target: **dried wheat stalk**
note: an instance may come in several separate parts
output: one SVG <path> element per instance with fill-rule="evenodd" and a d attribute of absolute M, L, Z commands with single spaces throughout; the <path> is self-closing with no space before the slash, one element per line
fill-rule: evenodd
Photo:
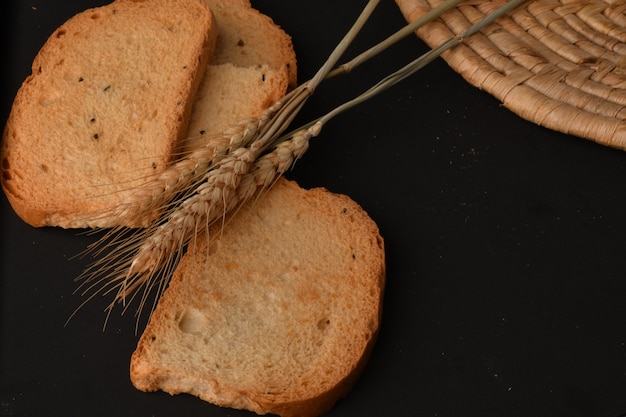
<path fill-rule="evenodd" d="M 318 135 L 326 122 L 340 113 L 368 99 L 411 75 L 448 49 L 456 45 L 522 1 L 514 0 L 458 37 L 453 38 L 398 70 L 358 96 L 316 120 L 288 134 L 283 133 L 318 85 L 328 77 L 347 72 L 447 10 L 457 4 L 459 0 L 445 2 L 430 13 L 349 62 L 331 70 L 372 12 L 378 1 L 371 0 L 348 33 L 313 78 L 291 92 L 264 113 L 260 118 L 245 120 L 223 134 L 217 145 L 207 146 L 191 153 L 174 164 L 146 188 L 137 190 L 114 215 L 125 215 L 132 212 L 152 215 L 156 211 L 164 211 L 160 219 L 146 228 L 133 233 L 126 239 L 113 239 L 113 250 L 91 266 L 84 274 L 83 294 L 91 294 L 85 302 L 97 295 L 116 294 L 108 308 L 109 314 L 117 303 L 123 303 L 126 307 L 141 292 L 138 313 L 143 309 L 152 291 L 156 291 L 155 304 L 164 289 L 184 249 L 191 240 L 208 231 L 211 225 L 234 211 L 244 203 L 267 189 L 305 153 L 309 145 L 309 139 Z"/>

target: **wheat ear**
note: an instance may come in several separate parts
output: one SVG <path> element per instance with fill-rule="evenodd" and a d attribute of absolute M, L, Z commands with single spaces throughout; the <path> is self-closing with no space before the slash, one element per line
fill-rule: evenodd
<path fill-rule="evenodd" d="M 244 204 L 270 188 L 308 149 L 310 138 L 318 135 L 321 130 L 321 124 L 315 124 L 275 144 L 271 151 L 264 153 L 253 160 L 249 159 L 250 154 L 244 150 L 240 150 L 222 161 L 220 166 L 207 173 L 207 181 L 197 188 L 197 193 L 185 200 L 169 217 L 168 221 L 146 230 L 136 230 L 132 238 L 114 249 L 114 253 L 104 258 L 113 266 L 110 272 L 94 280 L 88 279 L 82 294 L 91 294 L 74 313 L 98 294 L 103 295 L 114 294 L 114 300 L 108 305 L 105 326 L 109 316 L 116 304 L 123 303 L 126 309 L 134 298 L 139 298 L 137 313 L 138 320 L 151 294 L 155 293 L 152 309 L 163 292 L 178 261 L 184 245 L 201 234 L 208 239 L 210 226 L 222 218 L 226 212 L 233 213 Z M 134 253 L 136 245 L 141 245 L 140 258 L 136 256 L 131 259 L 127 254 Z M 99 265 L 98 269 L 102 270 L 107 265 Z M 221 175 L 216 173 L 222 169 Z M 242 165 L 248 165 L 247 169 Z"/>
<path fill-rule="evenodd" d="M 155 228 L 139 249 L 128 270 L 127 277 L 120 289 L 118 298 L 121 302 L 135 289 L 145 282 L 166 264 L 174 252 L 184 247 L 201 231 L 207 231 L 211 225 L 255 194 L 260 187 L 268 187 L 293 164 L 294 160 L 300 158 L 308 148 L 308 140 L 320 132 L 321 124 L 317 124 L 305 130 L 295 133 L 292 138 L 281 142 L 269 153 L 259 158 L 264 148 L 262 141 L 254 142 L 250 148 L 238 148 L 226 157 L 214 168 L 205 174 L 205 180 L 196 189 L 193 195 L 187 198 L 169 214 L 167 220 Z M 239 185 L 244 177 L 244 184 Z"/>
<path fill-rule="evenodd" d="M 145 284 L 138 314 L 142 311 L 149 292 L 156 287 L 157 293 L 156 302 L 167 284 L 170 275 L 186 244 L 202 230 L 208 231 L 210 225 L 254 196 L 265 190 L 299 158 L 306 152 L 310 138 L 318 135 L 322 126 L 336 115 L 406 78 L 448 49 L 456 45 L 524 0 L 513 0 L 482 20 L 460 35 L 453 38 L 392 74 L 359 96 L 290 134 L 281 136 L 284 131 L 321 81 L 330 76 L 348 72 L 380 50 L 373 48 L 355 60 L 331 71 L 332 67 L 368 18 L 378 1 L 371 0 L 351 30 L 335 49 L 329 58 L 312 79 L 295 89 L 282 100 L 279 108 L 261 129 L 257 129 L 250 137 L 249 145 L 229 150 L 221 154 L 221 158 L 202 168 L 207 175 L 199 175 L 200 181 L 183 193 L 183 197 L 168 204 L 168 215 L 144 232 L 122 243 L 114 249 L 113 254 L 97 264 L 96 278 L 102 270 L 110 266 L 112 270 L 92 283 L 86 291 L 95 290 L 90 299 L 98 293 L 105 294 L 116 292 L 115 298 L 108 308 L 109 312 L 117 302 L 126 303 L 134 298 L 139 287 Z M 450 0 L 427 17 L 429 22 L 459 1 Z M 409 31 L 405 28 L 398 36 L 405 36 Z M 393 35 L 385 42 L 387 46 L 392 43 Z M 420 26 L 427 21 L 419 20 Z"/>
<path fill-rule="evenodd" d="M 185 188 L 176 190 L 176 199 L 166 205 L 160 218 L 145 229 L 114 229 L 101 238 L 90 251 L 103 256 L 88 267 L 78 279 L 83 282 L 76 290 L 89 297 L 77 308 L 69 319 L 85 304 L 98 294 L 106 295 L 112 292 L 117 294 L 108 309 L 107 319 L 113 307 L 118 301 L 127 306 L 137 295 L 136 290 L 145 284 L 138 313 L 142 310 L 150 290 L 158 285 L 156 301 L 159 297 L 190 238 L 197 235 L 200 223 L 196 218 L 204 220 L 204 228 L 208 231 L 208 226 L 217 219 L 223 217 L 237 205 L 236 190 L 240 181 L 257 158 L 264 169 L 252 169 L 256 176 L 269 172 L 267 163 L 270 156 L 278 157 L 278 169 L 284 173 L 285 151 L 270 153 L 268 157 L 258 158 L 262 153 L 278 143 L 277 139 L 289 125 L 312 91 L 306 84 L 285 96 L 262 129 L 256 129 L 249 146 L 230 149 L 198 175 L 193 176 L 198 179 Z M 294 135 L 300 151 L 298 157 L 303 153 L 302 135 Z M 310 137 L 319 132 L 319 128 L 313 127 L 304 136 Z M 256 181 L 244 181 L 248 186 Z M 288 149 L 286 144 L 279 149 Z M 113 248 L 108 252 L 104 253 L 107 248 Z"/>

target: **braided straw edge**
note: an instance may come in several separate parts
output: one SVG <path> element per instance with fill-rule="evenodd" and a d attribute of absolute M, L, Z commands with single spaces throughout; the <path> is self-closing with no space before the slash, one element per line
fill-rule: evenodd
<path fill-rule="evenodd" d="M 591 140 L 606 146 L 626 150 L 626 24 L 626 6 L 614 6 L 602 1 L 550 0 L 538 0 L 524 3 L 510 13 L 442 55 L 443 59 L 470 84 L 493 95 L 507 108 L 524 119 L 553 130 Z M 430 47 L 434 47 L 465 30 L 472 24 L 504 4 L 504 0 L 466 1 L 437 20 L 422 27 L 415 33 Z M 407 22 L 413 22 L 442 2 L 442 0 L 395 0 Z"/>

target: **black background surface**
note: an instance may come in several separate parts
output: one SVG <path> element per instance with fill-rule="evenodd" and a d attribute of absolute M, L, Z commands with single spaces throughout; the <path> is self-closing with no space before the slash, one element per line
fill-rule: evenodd
<path fill-rule="evenodd" d="M 386 243 L 388 276 L 381 333 L 368 366 L 350 394 L 336 405 L 328 416 L 579 416 L 614 417 L 626 415 L 626 226 L 624 185 L 626 153 L 555 132 L 518 118 L 490 96 L 467 83 L 439 59 L 403 83 L 331 121 L 288 176 L 307 188 L 319 186 L 348 195 L 361 204 L 378 224 Z M 54 228 L 35 229 L 20 221 L 3 195 L 0 201 L 0 416 L 246 416 L 252 413 L 215 407 L 191 396 L 138 392 L 128 378 L 128 361 L 137 341 L 132 314 L 112 317 L 106 331 L 101 330 L 108 298 L 89 303 L 65 328 L 63 324 L 82 299 L 72 294 L 86 261 L 73 259 L 93 238 Z M 323 1 L 307 2 L 256 0 L 253 5 L 270 16 L 292 36 L 298 57 L 300 82 L 310 78 L 364 6 L 365 1 Z M 40 46 L 57 26 L 74 14 L 101 1 L 33 0 L 12 4 L 5 20 L 2 120 L 6 120 L 14 96 Z M 414 35 L 355 72 L 322 85 L 297 120 L 303 122 L 320 115 L 426 50 Z M 399 28 L 405 23 L 395 3 L 383 0 L 349 53 L 353 54 Z"/>

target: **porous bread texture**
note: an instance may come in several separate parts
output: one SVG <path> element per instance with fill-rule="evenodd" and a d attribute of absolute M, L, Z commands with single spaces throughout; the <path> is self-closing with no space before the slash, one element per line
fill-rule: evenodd
<path fill-rule="evenodd" d="M 186 131 L 194 96 L 216 42 L 217 29 L 208 6 L 200 0 L 117 0 L 110 4 L 81 12 L 62 25 L 50 36 L 33 61 L 32 72 L 19 89 L 6 125 L 1 150 L 2 186 L 13 208 L 22 219 L 33 226 L 52 225 L 66 227 L 108 226 L 130 220 L 117 218 L 101 218 L 97 214 L 120 204 L 132 189 L 153 178 L 169 164 Z"/>
<path fill-rule="evenodd" d="M 171 394 L 188 393 L 219 406 L 250 410 L 259 414 L 271 413 L 283 416 L 317 416 L 327 411 L 351 389 L 368 359 L 379 329 L 385 280 L 384 242 L 375 223 L 359 205 L 345 195 L 335 194 L 321 188 L 304 190 L 295 183 L 281 178 L 272 189 L 257 201 L 252 201 L 231 219 L 223 230 L 214 227 L 210 248 L 202 237 L 183 258 L 140 339 L 131 359 L 130 376 L 135 387 L 144 391 L 162 390 Z"/>

